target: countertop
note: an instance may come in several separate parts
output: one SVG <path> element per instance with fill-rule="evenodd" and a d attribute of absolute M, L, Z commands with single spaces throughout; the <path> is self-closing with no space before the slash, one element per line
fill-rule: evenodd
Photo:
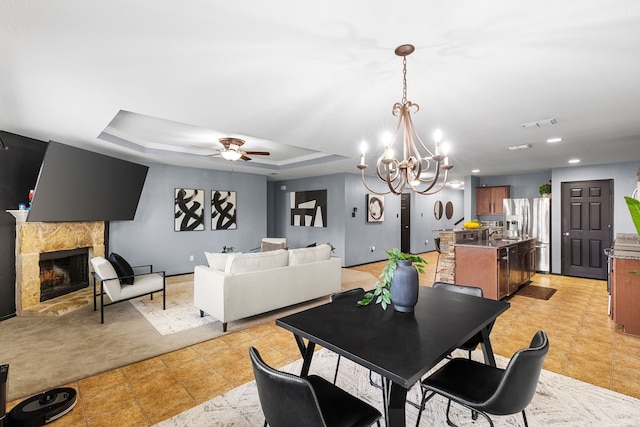
<path fill-rule="evenodd" d="M 467 247 L 481 248 L 492 249 L 498 249 L 515 245 L 525 242 L 535 241 L 537 237 L 522 237 L 518 238 L 500 238 L 496 239 L 480 240 L 471 242 L 467 242 L 455 243 L 454 246 Z"/>
<path fill-rule="evenodd" d="M 640 260 L 640 236 L 636 234 L 622 233 L 617 233 L 612 250 L 608 251 L 606 249 L 605 254 L 613 258 Z"/>

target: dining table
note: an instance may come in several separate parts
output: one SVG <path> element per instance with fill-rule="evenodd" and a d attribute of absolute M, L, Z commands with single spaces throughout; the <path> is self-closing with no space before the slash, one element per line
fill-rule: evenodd
<path fill-rule="evenodd" d="M 382 376 L 385 387 L 384 405 L 386 425 L 391 427 L 406 426 L 405 406 L 407 391 L 429 371 L 461 345 L 480 332 L 482 339 L 481 345 L 485 363 L 495 366 L 495 361 L 489 337 L 491 327 L 498 317 L 510 307 L 509 303 L 424 286 L 420 286 L 418 300 L 413 312 L 398 312 L 391 305 L 384 309 L 378 304 L 373 303 L 363 306 L 357 304 L 358 297 L 346 297 L 276 319 L 276 325 L 292 332 L 303 358 L 301 376 L 307 376 L 316 344 L 349 359 Z"/>

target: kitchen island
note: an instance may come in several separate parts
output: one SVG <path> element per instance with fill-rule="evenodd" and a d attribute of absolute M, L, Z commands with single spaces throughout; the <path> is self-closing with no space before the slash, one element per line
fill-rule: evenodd
<path fill-rule="evenodd" d="M 610 311 L 611 317 L 616 324 L 622 327 L 625 333 L 636 335 L 640 335 L 640 236 L 636 234 L 617 233 L 613 248 L 609 255 L 611 259 L 610 284 Z"/>
<path fill-rule="evenodd" d="M 496 239 L 485 239 L 469 242 L 455 243 L 455 283 L 459 285 L 467 285 L 476 286 L 483 289 L 484 297 L 492 299 L 499 300 L 514 293 L 523 286 L 529 283 L 535 272 L 535 237 L 523 237 L 508 239 L 504 238 Z"/>

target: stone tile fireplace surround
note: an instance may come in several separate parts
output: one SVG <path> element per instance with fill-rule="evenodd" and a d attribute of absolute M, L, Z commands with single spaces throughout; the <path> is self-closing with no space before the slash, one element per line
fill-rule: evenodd
<path fill-rule="evenodd" d="M 89 259 L 94 256 L 104 256 L 104 234 L 105 226 L 104 222 L 67 222 L 61 223 L 25 222 L 17 219 L 16 224 L 16 312 L 17 316 L 38 313 L 40 305 L 40 254 L 44 253 L 82 248 L 88 248 L 89 254 Z"/>

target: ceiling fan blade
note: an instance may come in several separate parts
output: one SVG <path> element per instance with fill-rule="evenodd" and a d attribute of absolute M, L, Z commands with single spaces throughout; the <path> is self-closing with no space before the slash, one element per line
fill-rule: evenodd
<path fill-rule="evenodd" d="M 247 154 L 256 155 L 270 155 L 270 152 L 264 151 L 244 151 L 243 153 Z"/>
<path fill-rule="evenodd" d="M 248 161 L 253 160 L 251 158 L 245 155 L 243 155 L 242 154 L 241 159 L 245 161 Z"/>

